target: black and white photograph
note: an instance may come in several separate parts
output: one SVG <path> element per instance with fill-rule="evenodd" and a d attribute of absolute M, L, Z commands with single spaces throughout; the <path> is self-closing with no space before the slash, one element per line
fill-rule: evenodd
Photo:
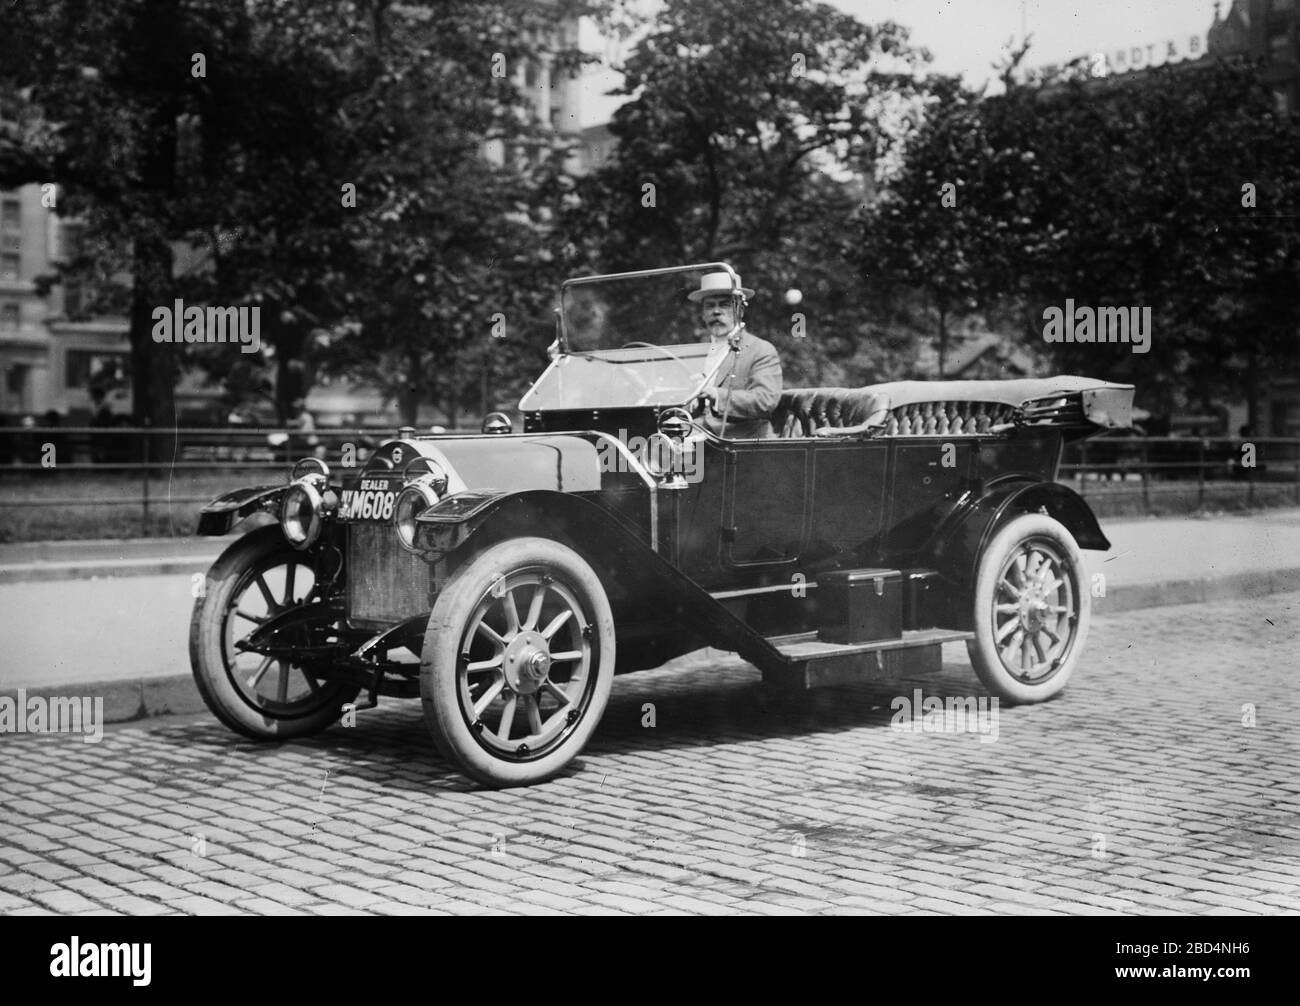
<path fill-rule="evenodd" d="M 1109 916 L 1070 961 L 1113 986 L 1171 979 L 1240 988 L 1252 975 L 1247 917 L 1300 915 L 1300 29 L 1299 0 L 0 0 L 0 916 L 70 920 L 29 964 L 42 975 L 151 983 L 149 945 L 97 943 L 87 921 L 170 916 Z"/>

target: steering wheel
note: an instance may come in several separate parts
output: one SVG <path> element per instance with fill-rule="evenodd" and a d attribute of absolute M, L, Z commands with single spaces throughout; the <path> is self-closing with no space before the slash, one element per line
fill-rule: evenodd
<path fill-rule="evenodd" d="M 648 348 L 662 353 L 681 367 L 689 377 L 695 378 L 695 374 L 687 363 L 667 348 L 641 341 L 633 341 L 624 344 L 621 348 Z M 634 378 L 644 392 L 641 398 L 636 404 L 640 405 L 647 404 L 653 393 L 652 389 L 633 371 L 629 369 L 628 374 Z"/>
<path fill-rule="evenodd" d="M 689 375 L 694 376 L 693 372 L 688 364 L 678 356 L 665 347 L 652 344 L 640 341 L 632 341 L 624 344 L 621 348 L 648 348 L 662 353 L 683 368 Z"/>

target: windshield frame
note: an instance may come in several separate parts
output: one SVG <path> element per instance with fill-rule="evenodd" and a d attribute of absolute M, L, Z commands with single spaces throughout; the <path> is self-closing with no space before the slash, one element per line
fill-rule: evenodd
<path fill-rule="evenodd" d="M 520 399 L 519 408 L 521 412 L 538 412 L 557 411 L 556 407 L 543 408 L 528 400 L 551 380 L 552 372 L 565 365 L 566 360 L 574 358 L 585 358 L 598 360 L 615 365 L 634 365 L 641 361 L 620 361 L 610 359 L 606 354 L 623 352 L 617 349 L 563 353 L 556 357 L 538 377 Z M 688 386 L 689 390 L 682 398 L 672 397 L 659 402 L 636 403 L 626 407 L 662 409 L 686 404 L 697 398 L 711 385 L 720 369 L 729 357 L 730 352 L 719 355 L 709 370 L 703 372 L 698 384 Z M 559 407 L 558 411 L 568 411 L 595 408 L 605 411 L 618 407 L 607 405 L 596 406 L 588 402 L 572 402 Z"/>
<path fill-rule="evenodd" d="M 519 403 L 521 411 L 548 411 L 526 403 L 552 378 L 552 371 L 563 365 L 565 359 L 572 357 L 600 359 L 614 364 L 605 354 L 621 352 L 619 349 L 578 350 L 571 347 L 569 340 L 569 326 L 565 316 L 566 294 L 569 288 L 645 278 L 655 278 L 685 273 L 724 272 L 730 277 L 734 289 L 739 290 L 741 285 L 740 279 L 730 265 L 724 262 L 706 262 L 686 265 L 571 278 L 560 284 L 559 305 L 555 310 L 557 332 L 553 349 L 555 356 L 523 395 Z M 646 406 L 658 409 L 683 404 L 696 398 L 709 387 L 730 354 L 721 354 L 682 401 L 650 403 Z M 565 409 L 590 407 L 575 402 Z M 743 321 L 735 331 L 744 331 Z"/>
<path fill-rule="evenodd" d="M 739 290 L 741 285 L 739 278 L 731 266 L 723 262 L 706 262 L 688 265 L 573 278 L 564 281 L 561 285 L 559 293 L 559 305 L 557 309 L 558 327 L 558 340 L 560 353 L 565 355 L 576 352 L 569 347 L 569 332 L 565 314 L 566 293 L 571 287 L 597 284 L 606 282 L 665 276 L 704 270 L 726 272 L 731 278 L 733 289 Z"/>

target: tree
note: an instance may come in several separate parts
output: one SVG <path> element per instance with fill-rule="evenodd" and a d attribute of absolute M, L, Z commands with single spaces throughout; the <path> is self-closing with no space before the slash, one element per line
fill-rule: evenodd
<path fill-rule="evenodd" d="M 966 90 L 955 77 L 933 80 L 924 128 L 913 134 L 908 145 L 906 166 L 873 204 L 863 220 L 861 245 L 857 250 L 864 280 L 871 278 L 883 296 L 899 285 L 923 292 L 935 312 L 939 377 L 944 376 L 950 322 L 954 315 L 974 311 L 993 289 L 998 293 L 994 278 L 1000 276 L 1006 230 L 1028 222 L 1023 217 L 990 219 L 988 202 L 971 198 L 972 189 L 979 188 L 982 198 L 996 183 L 1002 157 L 987 144 L 977 96 Z"/>
<path fill-rule="evenodd" d="M 320 263 L 329 256 L 317 239 L 329 229 L 322 219 L 322 188 L 354 147 L 328 126 L 344 97 L 366 78 L 365 60 L 339 43 L 353 23 L 315 13 L 302 1 L 232 5 L 206 0 L 179 5 L 169 0 L 124 0 L 120 3 L 55 0 L 49 4 L 6 6 L 0 35 L 7 43 L 0 72 L 11 127 L 0 141 L 0 177 L 6 185 L 55 180 L 64 191 L 59 213 L 82 219 L 88 246 L 105 255 L 123 247 L 128 263 L 130 337 L 137 418 L 158 425 L 174 421 L 173 389 L 185 347 L 153 342 L 154 310 L 180 297 L 212 302 L 255 302 L 264 308 L 266 340 L 292 348 L 293 306 L 301 304 L 304 266 L 320 284 Z M 252 281 L 259 242 L 276 244 L 276 265 Z M 72 269 L 94 269 L 94 257 L 84 257 Z"/>
<path fill-rule="evenodd" d="M 1016 317 L 1019 338 L 1050 353 L 1055 368 L 1136 383 L 1144 405 L 1161 414 L 1191 405 L 1201 409 L 1244 394 L 1256 399 L 1250 375 L 1298 363 L 1300 219 L 1292 214 L 1300 191 L 1300 147 L 1295 123 L 1280 119 L 1255 67 L 1209 61 L 1110 80 L 1092 80 L 1078 69 L 1043 86 L 1024 86 L 1012 73 L 1004 95 L 939 103 L 908 147 L 905 167 L 871 217 L 864 243 L 863 269 L 902 283 L 942 287 L 988 313 Z M 1149 353 L 1135 353 L 1130 343 L 1044 343 L 1045 311 L 1064 308 L 1068 299 L 1077 306 L 1150 308 L 1153 327 Z M 936 185 L 949 180 L 955 184 L 956 206 L 937 206 Z M 1258 195 L 1255 207 L 1244 206 L 1248 182 Z"/>
<path fill-rule="evenodd" d="M 895 367 L 894 348 L 873 347 L 865 360 L 861 353 L 866 318 L 851 255 L 857 239 L 854 215 L 863 203 L 877 162 L 891 149 L 895 123 L 925 85 L 919 73 L 928 55 L 908 45 L 906 30 L 892 23 L 868 26 L 826 5 L 805 0 L 724 1 L 708 4 L 669 0 L 622 67 L 629 101 L 617 110 L 610 128 L 617 142 L 609 163 L 579 185 L 580 205 L 565 222 L 574 247 L 573 264 L 608 271 L 714 260 L 729 260 L 760 294 L 750 309 L 751 328 L 778 337 L 789 380 L 842 380 L 850 369 L 883 372 Z M 804 298 L 796 307 L 781 302 L 786 288 L 799 288 Z M 799 340 L 797 314 L 802 315 L 807 339 Z"/>
<path fill-rule="evenodd" d="M 405 422 L 415 423 L 420 402 L 437 401 L 454 426 L 462 406 L 491 407 L 496 383 L 509 385 L 520 368 L 536 374 L 550 338 L 546 300 L 555 284 L 549 245 L 557 201 L 563 196 L 565 141 L 536 118 L 512 81 L 520 65 L 545 66 L 558 76 L 566 73 L 576 55 L 560 44 L 556 22 L 563 9 L 517 4 L 436 7 L 393 33 L 383 54 L 389 69 L 381 104 L 388 137 L 382 156 L 367 160 L 358 174 L 358 193 L 365 193 L 368 208 L 350 220 L 347 237 L 357 254 L 355 282 L 345 296 L 356 334 L 338 342 L 326 366 L 366 376 L 397 395 Z M 500 157 L 485 156 L 487 144 L 496 145 Z M 428 95 L 443 96 L 432 107 Z M 420 56 L 436 50 L 436 60 Z"/>
<path fill-rule="evenodd" d="M 492 136 L 522 143 L 534 130 L 518 113 L 524 100 L 508 77 L 493 72 L 498 58 L 515 67 L 566 7 L 511 0 L 394 3 L 368 0 L 325 11 L 310 0 L 258 0 L 232 5 L 215 0 L 55 0 L 43 5 L 6 5 L 0 12 L 0 90 L 6 122 L 0 133 L 0 185 L 56 180 L 66 192 L 60 211 L 85 220 L 88 253 L 72 267 L 93 270 L 114 245 L 125 246 L 130 278 L 130 335 L 138 417 L 159 424 L 173 420 L 172 392 L 182 347 L 154 344 L 152 311 L 180 296 L 203 303 L 247 303 L 260 307 L 263 340 L 275 355 L 278 405 L 306 393 L 315 363 L 328 368 L 396 345 L 408 399 L 423 395 L 430 358 L 420 347 L 468 330 L 462 325 L 437 330 L 433 321 L 464 316 L 469 264 L 478 261 L 486 273 L 472 289 L 498 292 L 518 285 L 489 263 L 506 257 L 493 242 L 516 236 L 506 222 L 530 191 L 512 166 L 488 172 L 477 150 Z M 248 366 L 208 346 L 192 352 L 219 377 Z M 457 225 L 430 235 L 419 234 L 440 202 Z M 426 253 L 439 234 L 449 251 L 435 262 Z M 393 291 L 422 290 L 395 303 Z"/>

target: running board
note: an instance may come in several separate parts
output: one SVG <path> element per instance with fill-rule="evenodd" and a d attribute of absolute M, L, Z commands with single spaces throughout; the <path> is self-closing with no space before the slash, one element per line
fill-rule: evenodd
<path fill-rule="evenodd" d="M 843 644 L 825 642 L 815 631 L 766 639 L 783 657 L 784 667 L 763 669 L 764 683 L 800 690 L 860 682 L 866 676 L 923 673 L 938 673 L 942 665 L 942 644 L 952 642 L 963 642 L 974 638 L 973 632 L 944 629 L 903 631 L 902 638 Z"/>
<path fill-rule="evenodd" d="M 718 591 L 711 591 L 710 596 L 719 601 L 770 594 L 791 594 L 796 587 L 802 593 L 793 596 L 805 596 L 802 592 L 817 588 L 818 584 L 813 581 L 801 583 L 788 583 L 757 587 Z"/>

